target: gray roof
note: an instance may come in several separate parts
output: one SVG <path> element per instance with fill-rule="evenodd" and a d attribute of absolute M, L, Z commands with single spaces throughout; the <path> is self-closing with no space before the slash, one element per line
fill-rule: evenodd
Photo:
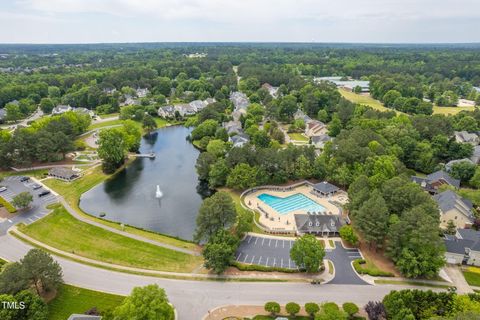
<path fill-rule="evenodd" d="M 317 233 L 326 232 L 337 232 L 343 224 L 339 216 L 335 215 L 311 214 L 296 214 L 294 215 L 296 226 L 298 231 L 303 232 L 313 232 Z"/>
<path fill-rule="evenodd" d="M 328 182 L 324 181 L 314 185 L 313 188 L 318 191 L 324 193 L 333 193 L 338 191 L 339 189 L 339 188 Z"/>
<path fill-rule="evenodd" d="M 447 190 L 432 197 L 437 203 L 442 213 L 444 213 L 450 210 L 455 209 L 462 214 L 469 218 L 473 220 L 474 218 L 472 211 L 473 205 L 470 201 L 461 197 L 451 190 Z"/>
<path fill-rule="evenodd" d="M 480 231 L 479 231 L 472 229 L 468 229 L 462 228 L 464 229 L 458 229 L 457 232 L 457 236 L 462 239 L 473 240 L 471 241 L 476 241 L 480 239 Z"/>
<path fill-rule="evenodd" d="M 469 248 L 471 250 L 480 252 L 480 232 L 472 229 L 458 229 L 455 236 L 449 236 L 445 238 L 446 251 L 452 253 L 465 254 L 465 248 Z"/>
<path fill-rule="evenodd" d="M 474 164 L 477 164 L 479 162 L 480 158 L 480 146 L 475 146 L 473 152 L 473 153 L 470 159 Z"/>
<path fill-rule="evenodd" d="M 437 181 L 442 180 L 451 185 L 457 188 L 461 187 L 460 186 L 460 180 L 456 179 L 452 177 L 446 172 L 442 170 L 440 170 L 426 176 L 426 179 L 431 183 Z"/>
<path fill-rule="evenodd" d="M 478 139 L 478 135 L 474 133 L 470 133 L 466 131 L 455 131 L 454 133 L 455 137 L 464 142 L 473 142 L 477 140 Z"/>
<path fill-rule="evenodd" d="M 449 237 L 449 238 L 444 239 L 444 243 L 446 248 L 446 252 L 460 254 L 465 254 L 467 248 L 471 248 L 473 241 L 469 240 L 460 239 L 454 238 Z"/>
<path fill-rule="evenodd" d="M 72 179 L 76 177 L 78 177 L 78 173 L 75 171 L 74 170 L 62 167 L 57 167 L 50 169 L 48 174 L 51 175 L 67 179 Z"/>
<path fill-rule="evenodd" d="M 323 134 L 323 135 L 314 136 L 311 138 L 313 143 L 324 142 L 332 141 L 334 139 L 327 134 Z"/>

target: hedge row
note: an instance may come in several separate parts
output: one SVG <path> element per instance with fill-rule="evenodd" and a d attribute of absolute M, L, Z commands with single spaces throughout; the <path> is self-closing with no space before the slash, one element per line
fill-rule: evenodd
<path fill-rule="evenodd" d="M 296 269 L 283 268 L 279 267 L 271 267 L 259 265 L 248 264 L 244 264 L 237 261 L 232 261 L 231 266 L 235 267 L 241 271 L 251 271 L 272 272 L 277 272 L 292 273 L 296 273 L 300 271 Z"/>
<path fill-rule="evenodd" d="M 356 271 L 360 274 L 366 274 L 371 276 L 384 277 L 392 277 L 395 275 L 390 272 L 383 271 L 375 269 L 367 268 L 363 266 L 366 262 L 364 259 L 358 259 L 354 260 L 353 265 Z"/>
<path fill-rule="evenodd" d="M 6 200 L 4 198 L 0 196 L 0 207 L 4 206 L 9 213 L 13 213 L 17 212 L 16 208 Z"/>

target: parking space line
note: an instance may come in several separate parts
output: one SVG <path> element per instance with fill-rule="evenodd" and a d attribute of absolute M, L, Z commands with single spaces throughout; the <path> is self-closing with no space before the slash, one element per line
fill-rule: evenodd
<path fill-rule="evenodd" d="M 288 268 L 291 268 L 291 261 L 289 258 L 288 263 Z"/>
<path fill-rule="evenodd" d="M 250 263 L 254 263 L 253 262 L 255 258 L 255 256 L 253 256 Z"/>
<path fill-rule="evenodd" d="M 14 222 L 10 219 L 8 219 L 9 224 L 10 223 L 12 223 Z"/>
<path fill-rule="evenodd" d="M 268 246 L 270 246 L 271 242 L 271 238 L 270 237 Z"/>
<path fill-rule="evenodd" d="M 275 247 L 276 249 L 278 242 L 278 238 L 275 243 Z"/>
<path fill-rule="evenodd" d="M 255 241 L 254 243 L 256 246 L 258 239 L 258 237 L 255 237 Z"/>
<path fill-rule="evenodd" d="M 292 241 L 290 241 L 290 250 L 292 247 Z"/>
<path fill-rule="evenodd" d="M 237 257 L 236 260 L 237 260 L 237 262 L 242 254 L 241 252 L 240 252 Z"/>
<path fill-rule="evenodd" d="M 276 266 L 276 258 L 274 256 L 274 261 L 273 266 Z"/>
<path fill-rule="evenodd" d="M 30 218 L 27 218 L 28 221 L 33 222 L 34 222 L 34 220 Z"/>
<path fill-rule="evenodd" d="M 265 264 L 267 266 L 268 266 L 268 262 L 269 258 L 268 256 Z"/>
<path fill-rule="evenodd" d="M 246 262 L 246 260 L 248 256 L 248 255 L 247 253 L 243 261 L 244 262 Z"/>
<path fill-rule="evenodd" d="M 285 242 L 285 241 L 286 240 L 282 240 L 282 248 L 286 247 L 284 246 Z"/>
<path fill-rule="evenodd" d="M 260 257 L 257 264 L 260 265 L 261 265 L 262 256 L 260 256 Z"/>
<path fill-rule="evenodd" d="M 247 243 L 249 244 L 252 238 L 253 237 L 249 236 L 247 237 L 249 238 Z"/>
<path fill-rule="evenodd" d="M 281 266 L 283 269 L 283 258 L 281 258 Z"/>
<path fill-rule="evenodd" d="M 262 238 L 262 246 L 263 246 L 265 239 L 266 238 Z"/>

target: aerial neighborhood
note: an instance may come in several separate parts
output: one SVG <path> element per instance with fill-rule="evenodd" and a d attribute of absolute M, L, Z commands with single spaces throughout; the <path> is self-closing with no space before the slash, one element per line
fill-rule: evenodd
<path fill-rule="evenodd" d="M 258 319 L 477 319 L 480 315 L 480 109 L 479 49 L 366 45 L 362 50 L 345 45 L 255 44 L 133 43 L 127 44 L 0 46 L 0 297 L 6 301 L 29 301 L 28 312 L 41 315 L 33 319 Z M 0 309 L 1 319 L 29 319 L 16 309 Z"/>

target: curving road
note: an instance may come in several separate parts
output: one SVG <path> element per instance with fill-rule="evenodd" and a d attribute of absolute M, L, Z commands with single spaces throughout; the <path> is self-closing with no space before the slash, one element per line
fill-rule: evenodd
<path fill-rule="evenodd" d="M 391 290 L 404 288 L 400 286 L 394 286 L 328 285 L 313 285 L 306 283 L 231 282 L 174 280 L 128 274 L 106 270 L 82 264 L 58 257 L 54 257 L 62 267 L 66 283 L 95 290 L 127 295 L 133 287 L 156 283 L 165 289 L 171 301 L 177 309 L 179 314 L 179 319 L 200 319 L 210 310 L 221 305 L 234 304 L 248 304 L 261 305 L 267 301 L 273 300 L 283 303 L 294 301 L 301 303 L 312 301 L 333 301 L 339 303 L 350 301 L 362 305 L 371 300 L 379 300 Z M 23 257 L 31 247 L 10 235 L 2 235 L 0 239 L 0 257 L 12 261 L 16 261 Z"/>

